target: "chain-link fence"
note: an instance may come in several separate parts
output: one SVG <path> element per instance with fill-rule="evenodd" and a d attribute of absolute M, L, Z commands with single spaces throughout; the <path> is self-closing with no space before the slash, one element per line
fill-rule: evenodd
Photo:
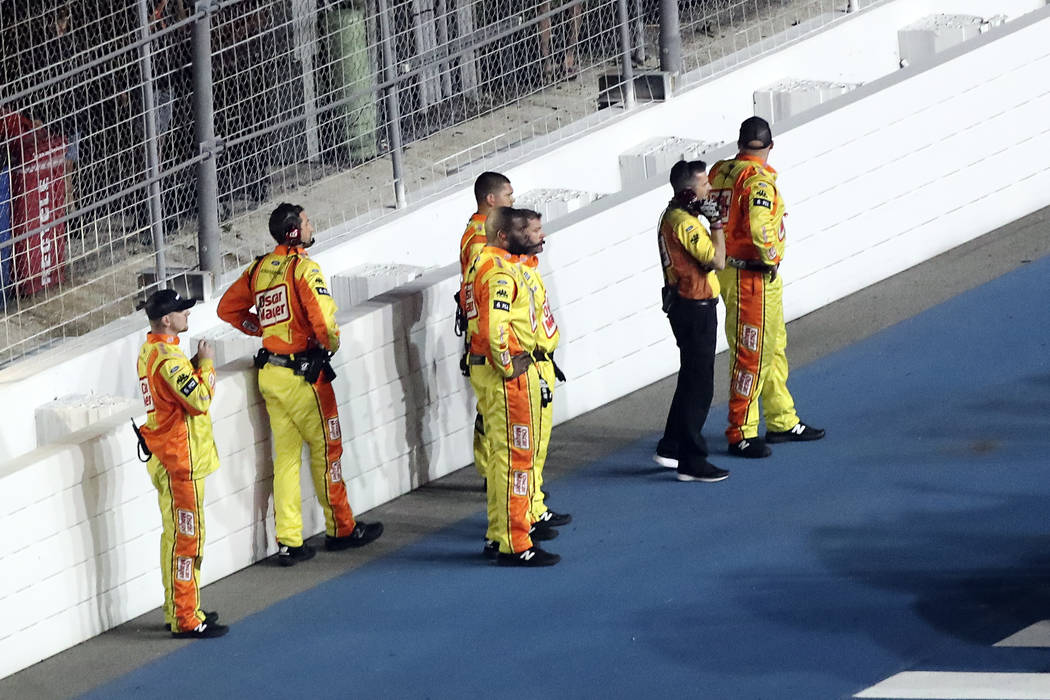
<path fill-rule="evenodd" d="M 633 71 L 654 69 L 660 61 L 657 37 L 661 0 L 80 0 L 6 0 L 0 4 L 0 41 L 3 45 L 0 164 L 0 365 L 127 315 L 148 285 L 187 284 L 185 271 L 205 270 L 216 275 L 241 267 L 272 244 L 265 229 L 268 211 L 281 200 L 303 202 L 319 230 L 353 222 L 360 227 L 410 203 L 414 194 L 454 182 L 476 162 L 592 114 L 603 104 L 631 105 L 626 83 Z M 846 0 L 680 1 L 683 66 L 688 71 L 752 45 L 775 30 L 845 9 Z"/>

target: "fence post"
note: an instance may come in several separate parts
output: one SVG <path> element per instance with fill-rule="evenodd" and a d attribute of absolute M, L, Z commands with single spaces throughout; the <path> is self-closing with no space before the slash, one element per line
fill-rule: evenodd
<path fill-rule="evenodd" d="M 642 0 L 634 0 L 634 10 L 635 16 L 633 24 L 634 46 L 633 58 L 638 65 L 642 65 L 646 59 L 646 54 L 644 22 L 644 14 L 642 6 Z"/>
<path fill-rule="evenodd" d="M 139 51 L 143 84 L 143 98 L 146 144 L 146 156 L 148 175 L 151 180 L 148 200 L 155 257 L 156 286 L 160 290 L 167 276 L 164 233 L 162 221 L 163 213 L 161 194 L 161 183 L 158 177 L 160 170 L 153 68 L 151 33 L 147 0 L 137 0 L 140 29 L 140 36 L 144 43 L 140 47 Z"/>
<path fill-rule="evenodd" d="M 848 0 L 846 11 L 848 13 L 855 12 L 859 10 L 859 0 Z"/>
<path fill-rule="evenodd" d="M 218 148 L 215 137 L 213 92 L 212 81 L 211 17 L 216 8 L 210 0 L 200 0 L 195 7 L 205 15 L 194 24 L 192 36 L 193 64 L 193 104 L 196 138 L 202 153 L 209 155 L 197 165 L 198 256 L 201 271 L 213 273 L 213 282 L 221 270 L 221 250 L 218 208 L 217 157 Z"/>
<path fill-rule="evenodd" d="M 659 28 L 660 58 L 660 70 L 678 75 L 682 69 L 681 33 L 680 28 L 678 4 L 677 0 L 661 0 Z"/>
<path fill-rule="evenodd" d="M 618 0 L 618 7 L 621 50 L 621 66 L 624 94 L 624 106 L 626 110 L 634 109 L 636 102 L 635 88 L 632 61 L 632 49 L 631 40 L 630 17 L 628 10 L 627 0 Z"/>
<path fill-rule="evenodd" d="M 403 171 L 399 100 L 398 93 L 397 70 L 394 54 L 393 38 L 387 0 L 379 0 L 378 4 L 384 69 L 384 81 L 391 84 L 386 88 L 387 124 L 389 146 L 393 172 L 396 208 L 401 209 L 407 206 Z"/>

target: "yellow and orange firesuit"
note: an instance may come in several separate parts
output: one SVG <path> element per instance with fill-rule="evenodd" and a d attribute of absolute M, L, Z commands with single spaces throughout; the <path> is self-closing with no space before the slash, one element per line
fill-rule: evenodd
<path fill-rule="evenodd" d="M 296 355 L 319 347 L 333 354 L 340 346 L 340 331 L 335 319 L 337 308 L 319 266 L 298 246 L 277 245 L 274 251 L 256 260 L 224 294 L 217 309 L 218 316 L 246 334 L 262 336 L 263 347 L 274 355 L 259 371 L 259 387 L 265 401 L 274 437 L 274 498 L 277 541 L 292 548 L 303 545 L 300 480 L 301 457 L 303 441 L 309 445 L 311 472 L 317 496 L 325 516 L 327 535 L 334 537 L 349 536 L 356 525 L 342 477 L 341 458 L 343 451 L 337 405 L 330 381 L 322 374 L 312 385 L 290 367 L 280 366 L 276 361 L 295 360 Z"/>
<path fill-rule="evenodd" d="M 489 523 L 486 539 L 498 542 L 501 553 L 518 553 L 531 548 L 531 511 L 535 488 L 534 469 L 541 412 L 540 377 L 536 363 L 530 363 L 525 371 L 514 378 L 513 357 L 534 352 L 538 325 L 536 304 L 531 290 L 522 277 L 519 258 L 500 248 L 487 245 L 475 258 L 468 269 L 464 286 L 464 301 L 470 341 L 470 378 L 484 423 L 487 460 Z"/>
<path fill-rule="evenodd" d="M 147 464 L 152 482 L 157 490 L 162 522 L 160 553 L 162 578 L 165 592 L 164 615 L 173 632 L 189 632 L 206 620 L 200 606 L 199 581 L 205 534 L 204 511 L 204 478 L 218 469 L 219 463 L 208 412 L 214 393 L 216 378 L 213 360 L 201 359 L 196 368 L 180 349 L 178 336 L 150 333 L 140 351 L 137 364 L 140 387 L 147 412 L 147 419 L 140 431 L 152 455 Z"/>
<path fill-rule="evenodd" d="M 727 265 L 718 275 L 726 310 L 725 331 L 730 350 L 730 389 L 727 437 L 730 444 L 758 436 L 760 398 L 768 431 L 787 431 L 799 423 L 791 395 L 787 389 L 788 365 L 786 354 L 787 337 L 783 314 L 782 279 L 775 271 L 784 257 L 785 237 L 783 221 L 786 206 L 776 186 L 777 171 L 757 157 L 740 153 L 736 158 L 715 163 L 708 172 L 713 196 L 718 201 L 725 229 Z"/>
<path fill-rule="evenodd" d="M 538 257 L 532 255 L 520 257 L 522 278 L 531 291 L 539 317 L 535 337 L 536 348 L 534 353 L 541 382 L 541 393 L 544 388 L 549 392 L 545 401 L 541 399 L 541 407 L 534 461 L 534 493 L 530 515 L 532 522 L 536 522 L 548 510 L 542 489 L 543 479 L 543 468 L 546 461 L 552 427 L 553 407 L 553 394 L 557 378 L 554 367 L 553 354 L 560 340 L 560 331 L 552 313 L 545 285 L 538 269 Z"/>
<path fill-rule="evenodd" d="M 460 293 L 461 305 L 465 297 L 464 282 L 470 264 L 481 250 L 487 245 L 485 227 L 486 215 L 476 212 L 469 219 L 460 243 L 461 286 Z M 477 412 L 473 442 L 473 451 L 475 468 L 483 478 L 487 478 L 485 465 L 486 461 L 483 419 L 480 410 L 476 408 Z M 465 339 L 469 353 L 469 334 Z"/>

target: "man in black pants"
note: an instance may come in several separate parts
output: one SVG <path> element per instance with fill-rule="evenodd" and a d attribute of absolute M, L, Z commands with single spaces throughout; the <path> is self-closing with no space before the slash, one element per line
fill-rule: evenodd
<path fill-rule="evenodd" d="M 699 161 L 678 161 L 671 169 L 670 180 L 675 195 L 660 218 L 658 239 L 664 277 L 663 305 L 680 351 L 681 366 L 663 437 L 659 442 L 654 460 L 663 466 L 677 468 L 679 481 L 718 482 L 728 477 L 729 472 L 707 462 L 708 451 L 702 432 L 713 396 L 714 359 L 717 329 L 716 305 L 719 294 L 719 283 L 714 271 L 725 267 L 725 238 L 717 205 L 706 197 L 710 192 L 705 162 Z"/>

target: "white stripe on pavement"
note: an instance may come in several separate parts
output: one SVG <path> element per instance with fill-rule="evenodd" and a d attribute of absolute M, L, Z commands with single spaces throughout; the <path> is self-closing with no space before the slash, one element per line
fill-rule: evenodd
<path fill-rule="evenodd" d="M 859 698 L 966 700 L 1050 700 L 1050 673 L 991 673 L 969 672 L 935 672 L 919 671 L 899 673 L 855 695 Z"/>
<path fill-rule="evenodd" d="M 996 643 L 994 646 L 999 647 L 1050 647 L 1050 620 L 1043 620 L 1032 625 Z"/>

